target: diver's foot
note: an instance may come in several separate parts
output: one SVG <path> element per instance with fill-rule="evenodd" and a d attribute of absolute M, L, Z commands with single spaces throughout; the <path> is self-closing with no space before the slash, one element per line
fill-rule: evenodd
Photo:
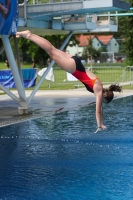
<path fill-rule="evenodd" d="M 16 33 L 16 37 L 19 38 L 20 37 L 27 38 L 27 39 L 33 34 L 28 30 L 20 32 L 18 32 Z"/>

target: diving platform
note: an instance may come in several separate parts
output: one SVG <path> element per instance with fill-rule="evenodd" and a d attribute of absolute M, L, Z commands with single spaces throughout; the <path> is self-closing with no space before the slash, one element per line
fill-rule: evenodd
<path fill-rule="evenodd" d="M 100 0 L 77 1 L 71 0 L 73 1 L 68 1 L 54 2 L 50 0 L 49 2 L 45 3 L 38 3 L 41 1 L 37 0 L 37 4 L 28 5 L 22 4 L 19 5 L 19 30 L 25 30 L 25 27 L 33 31 L 33 29 L 37 35 L 36 30 L 36 29 L 40 29 L 40 35 L 46 34 L 45 30 L 49 30 L 54 33 L 54 32 L 59 33 L 61 30 L 61 34 L 64 32 L 66 35 L 66 31 L 73 31 L 82 30 L 82 32 L 88 32 L 86 31 L 90 30 L 93 32 L 98 32 L 113 31 L 111 32 L 117 31 L 118 27 L 117 20 L 115 16 L 113 21 L 109 20 L 105 22 L 104 18 L 101 24 L 100 22 L 99 22 L 96 15 L 99 13 L 104 13 L 106 12 L 108 16 L 110 14 L 107 12 L 114 12 L 119 11 L 130 10 L 130 4 L 123 1 L 117 0 L 104 0 L 98 1 Z"/>
<path fill-rule="evenodd" d="M 69 1 L 53 2 L 51 4 L 51 1 L 47 3 L 33 4 L 31 5 L 27 4 L 26 9 L 28 18 L 43 20 L 48 19 L 47 16 L 52 17 L 64 15 L 80 14 L 93 13 L 111 12 L 120 11 L 130 10 L 130 4 L 123 1 L 117 0 L 96 0 L 80 1 L 82 0 L 77 1 L 71 0 L 73 1 Z M 25 6 L 24 4 L 20 4 L 19 7 L 19 16 L 20 18 L 24 18 L 25 16 Z"/>

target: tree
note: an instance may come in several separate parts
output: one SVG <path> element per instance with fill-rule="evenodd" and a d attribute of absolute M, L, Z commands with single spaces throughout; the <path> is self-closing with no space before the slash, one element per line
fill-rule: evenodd
<path fill-rule="evenodd" d="M 125 51 L 126 55 L 126 65 L 133 65 L 133 38 L 132 40 L 133 34 L 133 17 L 131 16 L 127 16 L 125 17 L 119 17 L 119 31 L 118 31 L 121 36 L 123 39 L 123 41 L 121 45 L 122 45 L 122 51 Z M 130 7 L 133 7 L 133 2 L 132 0 L 128 0 L 126 1 L 130 3 Z M 131 12 L 133 11 L 129 11 L 129 13 Z"/>

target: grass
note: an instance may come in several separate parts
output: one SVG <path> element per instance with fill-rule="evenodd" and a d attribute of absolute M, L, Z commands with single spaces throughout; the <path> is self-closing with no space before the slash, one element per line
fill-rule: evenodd
<path fill-rule="evenodd" d="M 74 89 L 76 84 L 77 86 L 79 83 L 81 87 L 85 87 L 84 86 L 81 82 L 77 81 L 67 81 L 66 75 L 66 71 L 59 69 L 55 64 L 54 69 L 54 74 L 55 82 L 51 82 L 46 80 L 44 80 L 39 89 L 42 90 L 65 90 Z M 117 82 L 128 81 L 130 80 L 132 74 L 128 71 L 125 71 L 124 76 L 123 78 L 123 72 L 121 68 L 110 68 L 112 67 L 107 68 L 107 62 L 106 64 L 106 68 L 99 68 L 93 66 L 93 68 L 92 72 L 96 74 L 99 78 L 101 81 L 101 82 L 109 84 L 113 82 Z M 21 68 L 32 68 L 32 64 L 22 64 Z M 0 70 L 7 69 L 5 64 L 6 63 L 2 62 L 0 64 Z M 133 86 L 127 85 L 128 86 L 123 86 L 123 89 L 133 89 Z M 113 64 L 108 64 L 108 66 L 119 66 L 122 64 L 120 63 L 117 63 Z M 39 82 L 40 78 L 41 77 L 37 76 L 36 84 Z M 103 67 L 104 65 L 104 63 L 100 64 Z M 34 88 L 30 88 L 28 89 L 25 90 L 30 90 Z M 99 66 L 99 64 L 97 65 Z"/>
<path fill-rule="evenodd" d="M 133 85 L 124 85 L 126 86 L 122 86 L 123 91 L 125 88 L 125 90 L 128 89 L 126 90 L 130 89 L 129 90 L 133 89 Z"/>
<path fill-rule="evenodd" d="M 6 64 L 4 62 L 0 62 L 0 70 L 4 70 L 7 69 Z M 24 68 L 32 68 L 32 64 L 22 64 L 21 67 Z"/>

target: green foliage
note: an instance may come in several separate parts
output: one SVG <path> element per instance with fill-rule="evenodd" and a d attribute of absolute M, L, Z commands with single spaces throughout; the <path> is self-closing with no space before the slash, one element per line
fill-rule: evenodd
<path fill-rule="evenodd" d="M 25 1 L 23 0 L 18 0 L 18 3 L 21 4 Z"/>
<path fill-rule="evenodd" d="M 89 56 L 91 59 L 97 60 L 95 59 L 99 58 L 100 54 L 101 54 L 102 48 L 99 48 L 98 50 L 93 47 L 93 41 L 90 39 L 92 38 L 88 39 L 88 46 L 87 46 L 83 48 L 83 52 L 82 55 L 84 59 L 85 57 L 86 61 Z"/>
<path fill-rule="evenodd" d="M 133 34 L 133 17 L 131 16 L 127 16 L 125 17 L 119 17 L 119 33 L 121 37 L 122 39 L 123 37 L 123 41 L 120 44 L 120 50 L 121 52 L 125 52 L 126 54 L 126 65 L 133 65 L 133 38 L 132 40 Z M 133 2 L 132 0 L 128 0 L 126 1 L 130 3 L 130 7 L 133 7 Z M 133 11 L 127 11 L 130 12 L 128 13 L 133 12 Z"/>
<path fill-rule="evenodd" d="M 49 0 L 39 0 L 39 3 L 43 3 L 41 4 L 45 3 L 49 3 Z M 27 3 L 29 4 L 33 4 L 34 1 L 36 2 L 36 0 L 29 0 Z M 59 0 L 57 0 L 57 1 L 58 1 Z"/>

